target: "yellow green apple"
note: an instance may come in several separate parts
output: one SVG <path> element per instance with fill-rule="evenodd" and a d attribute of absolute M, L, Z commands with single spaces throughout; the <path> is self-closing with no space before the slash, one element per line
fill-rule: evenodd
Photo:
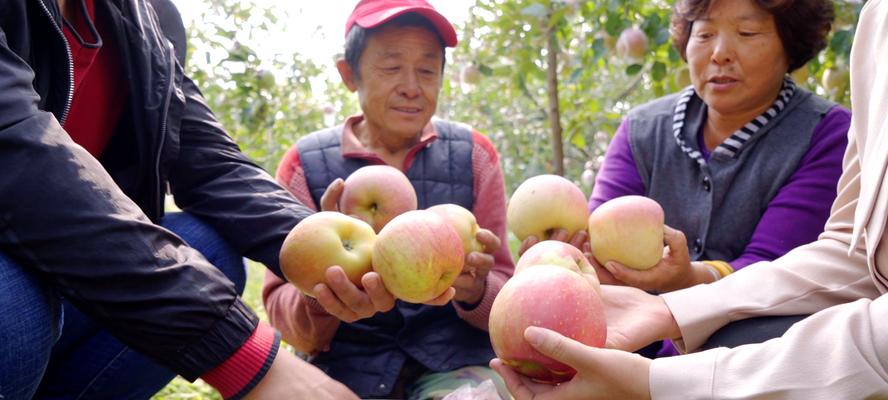
<path fill-rule="evenodd" d="M 397 216 L 386 224 L 378 234 L 373 250 L 372 261 L 373 270 L 379 274 L 386 289 L 397 298 L 412 303 L 422 303 L 427 302 L 443 294 L 453 283 L 463 268 L 465 256 L 462 239 L 449 222 L 434 212 L 426 210 L 413 210 Z"/>
<path fill-rule="evenodd" d="M 578 186 L 566 178 L 556 175 L 545 174 L 532 177 L 521 183 L 509 199 L 507 210 L 507 223 L 512 233 L 521 241 L 532 235 L 541 240 L 548 239 L 555 229 L 564 229 L 571 234 L 585 229 L 589 214 L 585 195 Z"/>
<path fill-rule="evenodd" d="M 283 244 L 280 253 L 280 266 L 285 277 L 305 294 L 314 297 L 314 286 L 325 281 L 325 272 L 329 267 L 337 265 L 341 267 L 351 282 L 361 288 L 361 277 L 372 270 L 372 255 L 376 234 L 371 226 L 363 221 L 337 212 L 323 211 L 311 215 L 300 222 L 290 231 Z"/>
<path fill-rule="evenodd" d="M 610 200 L 602 204 L 591 213 L 588 222 L 588 230 L 592 254 L 599 263 L 604 264 L 610 261 L 615 261 L 628 267 L 640 270 L 646 270 L 656 265 L 662 259 L 664 243 L 664 210 L 655 200 L 642 196 L 622 196 Z"/>
<path fill-rule="evenodd" d="M 475 251 L 483 251 L 483 247 L 476 237 L 477 232 L 480 228 L 473 213 L 460 205 L 449 203 L 436 205 L 426 209 L 435 213 L 442 217 L 452 225 L 459 235 L 462 241 L 464 250 L 466 254 Z"/>

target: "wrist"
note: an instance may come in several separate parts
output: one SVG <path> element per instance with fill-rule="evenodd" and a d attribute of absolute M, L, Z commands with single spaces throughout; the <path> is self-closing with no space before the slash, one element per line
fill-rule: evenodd
<path fill-rule="evenodd" d="M 660 332 L 663 332 L 658 339 L 665 339 L 676 340 L 681 338 L 682 334 L 679 326 L 675 318 L 664 299 L 660 296 L 656 296 L 657 305 L 656 310 L 657 314 L 657 320 L 661 322 L 662 326 Z"/>

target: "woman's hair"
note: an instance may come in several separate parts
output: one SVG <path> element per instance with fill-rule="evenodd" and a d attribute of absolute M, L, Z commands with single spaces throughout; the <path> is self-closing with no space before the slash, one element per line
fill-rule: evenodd
<path fill-rule="evenodd" d="M 826 46 L 826 38 L 830 30 L 834 15 L 833 0 L 753 0 L 760 8 L 773 15 L 779 36 L 786 53 L 789 64 L 787 73 L 804 65 Z M 671 20 L 671 33 L 673 44 L 686 62 L 687 60 L 686 49 L 694 21 L 706 15 L 714 2 L 719 0 L 676 0 Z"/>

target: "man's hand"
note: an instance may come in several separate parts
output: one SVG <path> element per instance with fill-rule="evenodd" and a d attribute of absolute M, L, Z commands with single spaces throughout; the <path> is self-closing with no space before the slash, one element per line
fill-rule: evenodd
<path fill-rule="evenodd" d="M 490 270 L 494 265 L 494 254 L 501 245 L 500 239 L 491 231 L 484 229 L 479 229 L 476 234 L 476 238 L 483 248 L 481 252 L 476 251 L 468 253 L 465 258 L 465 264 L 461 273 L 453 283 L 455 294 L 453 300 L 469 304 L 475 304 L 481 301 L 486 289 L 486 278 Z"/>
<path fill-rule="evenodd" d="M 245 395 L 244 399 L 306 399 L 329 400 L 359 400 L 358 396 L 341 383 L 332 379 L 314 366 L 299 359 L 284 349 L 280 349 L 266 374 L 258 384 L 249 392 Z"/>
<path fill-rule="evenodd" d="M 508 388 L 516 400 L 597 399 L 650 399 L 649 382 L 651 360 L 635 354 L 617 350 L 589 347 L 550 330 L 530 326 L 525 332 L 525 339 L 538 351 L 575 369 L 578 373 L 569 381 L 558 385 L 540 384 L 516 373 L 498 359 L 491 360 L 490 366 L 503 377 Z"/>
<path fill-rule="evenodd" d="M 341 178 L 337 178 L 332 182 L 330 183 L 322 196 L 320 200 L 320 205 L 321 211 L 333 211 L 340 212 L 338 204 L 345 187 L 344 180 Z"/>
<path fill-rule="evenodd" d="M 361 281 L 363 289 L 358 287 L 350 281 L 340 266 L 331 266 L 325 273 L 326 283 L 319 283 L 314 288 L 315 297 L 328 313 L 347 323 L 371 317 L 378 312 L 387 312 L 394 307 L 396 298 L 386 289 L 379 274 L 375 272 L 369 272 L 363 275 Z M 446 304 L 453 298 L 455 290 L 451 287 L 438 297 L 423 304 L 438 306 Z"/>

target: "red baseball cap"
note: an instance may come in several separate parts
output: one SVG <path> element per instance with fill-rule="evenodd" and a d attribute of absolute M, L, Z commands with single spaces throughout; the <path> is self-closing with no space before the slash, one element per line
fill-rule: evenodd
<path fill-rule="evenodd" d="M 450 22 L 431 5 L 426 0 L 360 0 L 347 20 L 345 32 L 346 37 L 354 23 L 366 29 L 375 27 L 405 13 L 417 13 L 430 21 L 442 39 L 447 47 L 455 47 L 458 41 L 455 30 Z"/>

